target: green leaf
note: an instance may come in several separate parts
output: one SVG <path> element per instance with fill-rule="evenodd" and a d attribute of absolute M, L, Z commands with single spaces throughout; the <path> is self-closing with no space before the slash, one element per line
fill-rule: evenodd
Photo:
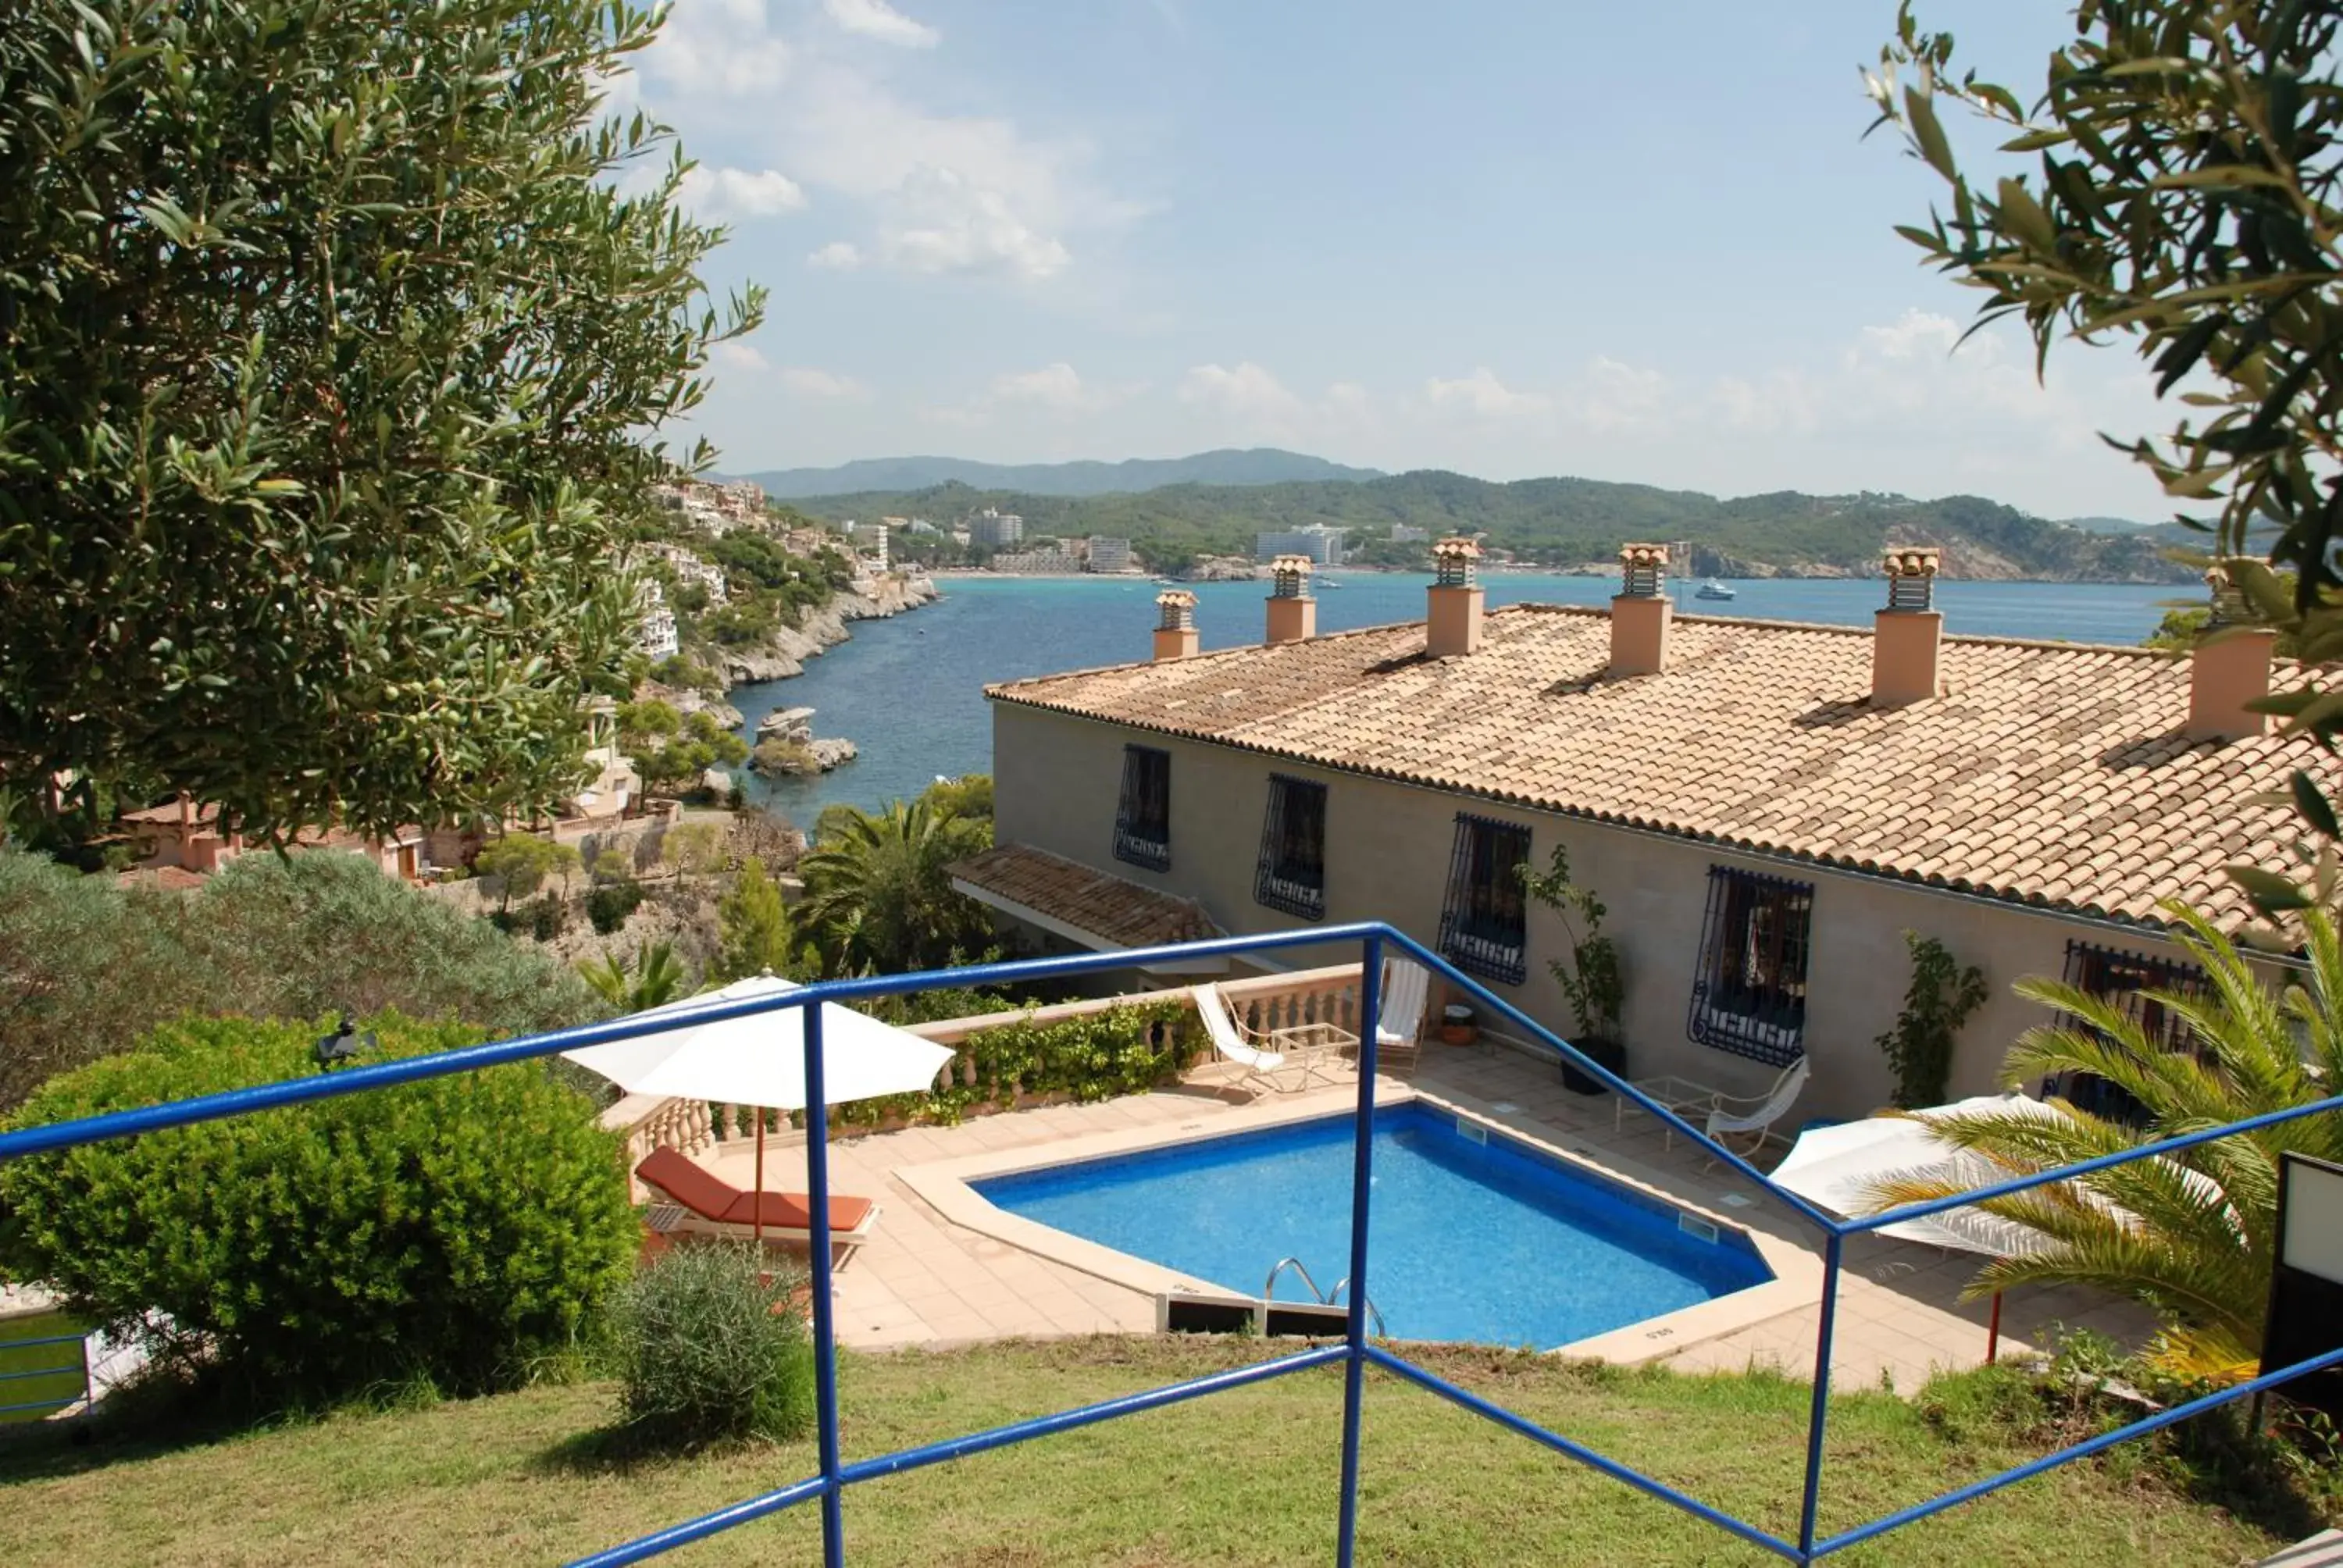
<path fill-rule="evenodd" d="M 2343 837 L 2343 827 L 2339 827 L 2333 807 L 2318 786 L 2306 771 L 2297 770 L 2290 779 L 2290 789 L 2296 809 L 2315 831 L 2328 839 Z"/>
<path fill-rule="evenodd" d="M 2237 864 L 2225 867 L 2225 873 L 2244 890 L 2257 909 L 2268 916 L 2311 907 L 2311 899 L 2291 880 L 2260 867 L 2246 864 Z"/>
<path fill-rule="evenodd" d="M 1934 110 L 1930 95 L 1916 85 L 1906 86 L 1905 96 L 1905 111 L 1914 141 L 1926 162 L 1949 182 L 1957 178 L 1957 171 L 1946 139 Z"/>

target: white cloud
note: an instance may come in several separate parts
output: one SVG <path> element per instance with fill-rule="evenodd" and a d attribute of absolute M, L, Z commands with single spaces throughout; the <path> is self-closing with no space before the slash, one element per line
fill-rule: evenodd
<path fill-rule="evenodd" d="M 854 378 L 810 367 L 784 367 L 779 378 L 787 390 L 796 397 L 818 400 L 869 404 L 876 396 L 865 384 Z"/>
<path fill-rule="evenodd" d="M 1061 409 L 1076 409 L 1085 405 L 1088 397 L 1081 377 L 1070 363 L 1059 361 L 1032 371 L 1003 374 L 993 380 L 990 396 L 994 400 L 1029 403 Z"/>
<path fill-rule="evenodd" d="M 913 273 L 1002 272 L 1029 280 L 1045 279 L 1064 269 L 1071 255 L 1061 240 L 1037 231 L 1016 213 L 1004 193 L 978 186 L 957 170 L 927 166 L 912 171 L 886 202 L 879 239 L 880 256 L 886 264 Z"/>
<path fill-rule="evenodd" d="M 1582 426 L 1602 434 L 1654 433 L 1664 429 L 1681 429 L 1681 422 L 1671 414 L 1668 379 L 1659 371 L 1637 367 L 1600 355 L 1589 363 L 1583 381 L 1568 402 L 1568 411 Z"/>
<path fill-rule="evenodd" d="M 769 364 L 759 350 L 748 343 L 733 340 L 717 344 L 710 351 L 710 360 L 718 366 L 750 372 L 761 372 L 770 368 Z"/>
<path fill-rule="evenodd" d="M 1209 406 L 1237 415 L 1289 418 L 1302 412 L 1302 402 L 1263 367 L 1249 360 L 1230 367 L 1212 363 L 1191 368 L 1178 391 L 1181 401 Z"/>
<path fill-rule="evenodd" d="M 704 219 L 716 220 L 739 217 L 766 217 L 799 210 L 807 205 L 806 194 L 797 183 L 774 169 L 750 170 L 701 165 L 686 171 L 678 194 L 684 206 Z"/>
<path fill-rule="evenodd" d="M 817 268 L 834 270 L 850 270 L 860 266 L 863 258 L 858 247 L 850 242 L 833 241 L 822 246 L 808 256 L 808 265 Z"/>
<path fill-rule="evenodd" d="M 790 75 L 794 54 L 786 42 L 767 28 L 763 0 L 687 0 L 672 7 L 666 25 L 654 44 L 639 57 L 642 73 L 658 85 L 674 89 L 677 96 L 692 100 L 767 97 Z"/>
<path fill-rule="evenodd" d="M 1484 417 L 1513 417 L 1543 413 L 1553 407 L 1553 400 L 1544 395 L 1514 390 L 1506 387 L 1486 366 L 1475 368 L 1469 376 L 1450 379 L 1432 378 L 1425 384 L 1425 395 L 1435 407 L 1461 408 Z"/>
<path fill-rule="evenodd" d="M 924 408 L 925 417 L 948 424 L 970 428 L 992 424 L 998 417 L 1012 419 L 1021 415 L 1040 415 L 1061 420 L 1101 413 L 1131 400 L 1145 390 L 1145 383 L 1099 384 L 1085 380 L 1069 362 L 1058 361 L 1031 370 L 1003 373 L 995 377 L 982 392 L 961 404 Z"/>
<path fill-rule="evenodd" d="M 923 48 L 933 47 L 940 40 L 940 34 L 932 27 L 918 22 L 895 10 L 886 0 L 824 0 L 824 7 L 832 21 L 844 30 L 900 46 Z"/>

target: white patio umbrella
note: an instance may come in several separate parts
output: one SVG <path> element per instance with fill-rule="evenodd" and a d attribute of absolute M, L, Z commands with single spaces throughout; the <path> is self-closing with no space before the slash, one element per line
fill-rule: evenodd
<path fill-rule="evenodd" d="M 1888 1181 L 1926 1180 L 1958 1188 L 1978 1188 L 2007 1179 L 2012 1173 L 1946 1141 L 1928 1124 L 1937 1117 L 1994 1111 L 2056 1119 L 2063 1113 L 2039 1101 L 2017 1094 L 1977 1097 L 1904 1115 L 1887 1115 L 1806 1131 L 1771 1175 L 1775 1183 L 1847 1218 L 1876 1211 L 1875 1190 Z M 1946 1248 L 2000 1257 L 2028 1255 L 2048 1245 L 2038 1231 L 1981 1210 L 1965 1207 L 1881 1227 L 1878 1233 Z M 2001 1295 L 1993 1299 L 1988 1362 L 1997 1345 Z"/>
<path fill-rule="evenodd" d="M 804 1070 L 804 1008 L 789 1008 L 714 1022 L 689 1022 L 690 1016 L 718 1003 L 776 995 L 798 989 L 794 982 L 767 974 L 633 1015 L 638 1020 L 674 1016 L 674 1026 L 624 1040 L 563 1052 L 562 1056 L 609 1079 L 627 1092 L 795 1111 L 808 1106 Z M 825 1100 L 830 1104 L 926 1090 L 955 1053 L 950 1049 L 832 1003 L 820 1003 Z M 758 1121 L 754 1236 L 761 1241 L 765 1119 Z"/>

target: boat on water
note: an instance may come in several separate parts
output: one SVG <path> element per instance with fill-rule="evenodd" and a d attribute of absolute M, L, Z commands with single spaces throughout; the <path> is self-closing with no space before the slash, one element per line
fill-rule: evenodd
<path fill-rule="evenodd" d="M 1704 600 L 1734 600 L 1736 597 L 1736 590 L 1715 579 L 1709 579 L 1703 582 L 1696 590 L 1694 598 Z"/>

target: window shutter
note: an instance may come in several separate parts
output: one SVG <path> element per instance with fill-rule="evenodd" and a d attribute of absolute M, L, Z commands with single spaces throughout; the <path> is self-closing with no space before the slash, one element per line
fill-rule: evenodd
<path fill-rule="evenodd" d="M 1440 950 L 1464 971 L 1514 986 L 1525 981 L 1525 904 L 1516 869 L 1529 859 L 1530 830 L 1519 825 L 1459 813 L 1440 931 Z"/>
<path fill-rule="evenodd" d="M 2151 990 L 2187 996 L 2204 996 L 2210 987 L 2207 976 L 2195 965 L 2076 941 L 2068 942 L 2063 978 L 2068 985 L 2114 1005 L 2120 1013 L 2140 1025 L 2152 1049 L 2190 1054 L 2206 1062 L 2183 1019 L 2144 993 Z M 2152 1119 L 2147 1107 L 2119 1086 L 2090 1073 L 2070 1072 L 2045 1080 L 2041 1091 L 2066 1100 L 2081 1111 L 2128 1126 L 2144 1126 Z M 2098 1034 L 2084 1020 L 2062 1010 L 2054 1017 L 2054 1026 Z"/>
<path fill-rule="evenodd" d="M 1169 814 L 1169 753 L 1154 749 L 1131 745 L 1125 748 L 1124 766 L 1114 832 L 1113 853 L 1115 858 L 1155 871 L 1170 869 Z"/>
<path fill-rule="evenodd" d="M 1322 919 L 1324 912 L 1323 867 L 1326 786 L 1312 781 L 1272 774 L 1257 867 L 1255 897 L 1259 904 L 1311 920 Z"/>
<path fill-rule="evenodd" d="M 1811 933 L 1813 885 L 1721 867 L 1713 867 L 1687 1022 L 1688 1036 L 1700 1044 L 1785 1067 L 1803 1055 L 1803 1031 Z"/>

